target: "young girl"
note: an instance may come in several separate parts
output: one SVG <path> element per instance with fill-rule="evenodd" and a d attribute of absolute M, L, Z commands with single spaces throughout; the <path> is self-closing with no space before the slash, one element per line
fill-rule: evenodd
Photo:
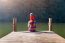
<path fill-rule="evenodd" d="M 28 22 L 28 30 L 31 32 L 35 32 L 36 31 L 35 28 L 36 28 L 35 17 L 31 12 L 30 15 L 30 20 Z"/>

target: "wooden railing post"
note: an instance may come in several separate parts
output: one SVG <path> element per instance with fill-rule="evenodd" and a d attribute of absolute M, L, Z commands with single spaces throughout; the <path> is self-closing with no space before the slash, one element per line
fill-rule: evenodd
<path fill-rule="evenodd" d="M 52 31 L 52 18 L 49 18 L 48 27 L 49 31 Z"/>
<path fill-rule="evenodd" d="M 15 33 L 16 29 L 17 19 L 15 16 L 13 19 L 13 30 Z"/>

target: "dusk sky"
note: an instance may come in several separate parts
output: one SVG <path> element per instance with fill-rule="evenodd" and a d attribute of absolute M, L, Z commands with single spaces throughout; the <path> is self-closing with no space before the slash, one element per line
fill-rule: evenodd
<path fill-rule="evenodd" d="M 8 17 L 12 16 L 12 15 L 19 16 L 21 15 L 21 17 L 25 14 L 25 15 L 28 15 L 30 12 L 33 12 L 31 10 L 36 10 L 36 9 L 34 9 L 34 8 L 37 8 L 37 11 L 39 10 L 40 7 L 42 7 L 44 5 L 44 3 L 43 4 L 41 3 L 42 1 L 39 1 L 39 0 L 34 0 L 34 1 L 33 0 L 0 0 L 0 19 L 6 18 L 7 19 Z M 44 0 L 43 1 L 44 2 Z M 46 7 L 44 6 L 44 7 Z M 32 8 L 33 8 L 33 9 Z M 25 16 L 24 17 L 25 17 Z"/>
<path fill-rule="evenodd" d="M 47 20 L 49 16 L 53 16 L 52 17 L 55 21 L 60 20 L 60 22 L 62 18 L 64 20 L 61 22 L 65 22 L 64 19 L 65 19 L 64 14 L 65 16 L 65 9 L 64 11 L 65 7 L 65 1 L 63 0 L 0 0 L 0 20 L 5 19 L 9 19 L 10 17 L 10 20 L 13 16 L 17 16 L 18 20 L 19 19 L 24 19 L 24 22 L 29 16 L 29 13 L 32 12 L 38 17 L 39 20 L 39 17 L 41 21 L 42 19 L 45 20 L 43 19 Z M 23 21 L 23 20 L 22 20 L 22 21 Z"/>

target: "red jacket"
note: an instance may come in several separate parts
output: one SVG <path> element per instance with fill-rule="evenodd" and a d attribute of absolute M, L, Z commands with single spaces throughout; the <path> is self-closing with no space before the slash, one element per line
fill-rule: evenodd
<path fill-rule="evenodd" d="M 30 20 L 34 20 L 33 21 L 35 20 L 35 16 L 30 16 Z"/>

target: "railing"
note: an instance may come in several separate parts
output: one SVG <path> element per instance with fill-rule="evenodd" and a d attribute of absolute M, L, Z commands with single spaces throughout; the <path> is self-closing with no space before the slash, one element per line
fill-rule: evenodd
<path fill-rule="evenodd" d="M 17 18 L 15 16 L 13 19 L 13 31 L 15 32 L 16 31 L 17 23 Z"/>
<path fill-rule="evenodd" d="M 52 31 L 52 18 L 49 18 L 48 27 L 49 31 Z"/>
<path fill-rule="evenodd" d="M 13 19 L 13 30 L 14 32 L 18 29 L 16 29 L 17 25 L 17 18 L 15 16 Z M 49 18 L 48 25 L 48 31 L 52 31 L 52 18 Z"/>

